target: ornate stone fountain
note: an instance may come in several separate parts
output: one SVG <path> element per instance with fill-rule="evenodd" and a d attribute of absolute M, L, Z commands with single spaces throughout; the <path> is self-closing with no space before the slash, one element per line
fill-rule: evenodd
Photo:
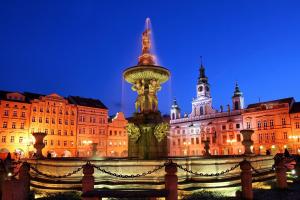
<path fill-rule="evenodd" d="M 170 75 L 169 70 L 156 64 L 155 57 L 151 52 L 151 38 L 150 19 L 146 18 L 146 28 L 142 35 L 142 52 L 138 59 L 138 65 L 128 68 L 123 72 L 123 76 L 126 81 L 132 85 L 131 89 L 137 92 L 137 97 L 135 103 L 135 112 L 127 128 L 129 136 L 129 157 L 137 157 L 141 159 L 155 159 L 167 156 L 167 132 L 169 131 L 169 127 L 168 123 L 164 123 L 161 114 L 158 109 L 158 103 L 157 92 L 161 90 L 161 85 L 169 79 Z"/>

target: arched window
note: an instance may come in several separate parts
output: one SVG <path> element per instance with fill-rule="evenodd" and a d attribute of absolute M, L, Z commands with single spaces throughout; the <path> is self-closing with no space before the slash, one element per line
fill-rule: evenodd
<path fill-rule="evenodd" d="M 239 110 L 239 102 L 237 101 L 236 100 L 234 104 L 235 110 Z"/>
<path fill-rule="evenodd" d="M 204 113 L 202 105 L 200 108 L 200 115 L 203 115 Z"/>
<path fill-rule="evenodd" d="M 175 117 L 175 113 L 172 113 L 172 118 L 174 121 Z"/>

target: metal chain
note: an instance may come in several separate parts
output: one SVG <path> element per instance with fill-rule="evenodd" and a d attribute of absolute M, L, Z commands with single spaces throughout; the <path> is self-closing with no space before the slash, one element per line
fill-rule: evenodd
<path fill-rule="evenodd" d="M 102 172 L 110 175 L 113 176 L 120 178 L 131 178 L 142 177 L 153 173 L 161 169 L 169 163 L 164 163 L 164 164 L 157 167 L 147 172 L 144 172 L 140 174 L 126 175 L 119 174 L 108 171 L 100 167 L 101 166 L 92 165 L 93 167 Z"/>
<path fill-rule="evenodd" d="M 209 177 L 214 176 L 218 176 L 223 175 L 237 168 L 237 166 L 238 168 L 240 164 L 239 163 L 234 166 L 224 171 L 216 173 L 203 173 L 195 172 L 186 168 L 181 165 L 176 164 L 178 168 L 179 168 L 189 173 L 199 176 L 205 176 Z"/>
<path fill-rule="evenodd" d="M 49 178 L 65 178 L 73 175 L 77 173 L 83 169 L 83 167 L 80 167 L 73 171 L 64 175 L 61 175 L 57 176 L 44 173 L 40 171 L 36 168 L 32 166 L 30 166 L 31 169 L 38 174 Z"/>
<path fill-rule="evenodd" d="M 249 161 L 252 171 L 253 169 L 254 173 L 258 174 L 264 172 L 270 172 L 275 170 L 272 168 L 267 171 L 263 171 L 261 172 L 253 167 L 253 166 Z"/>

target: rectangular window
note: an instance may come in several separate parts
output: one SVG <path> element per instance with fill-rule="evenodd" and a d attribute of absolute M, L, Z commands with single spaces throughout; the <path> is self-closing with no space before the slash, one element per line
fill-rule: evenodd
<path fill-rule="evenodd" d="M 258 130 L 262 129 L 261 128 L 261 123 L 262 122 L 258 121 L 257 126 Z"/>
<path fill-rule="evenodd" d="M 10 141 L 12 143 L 14 143 L 14 136 L 11 136 Z"/>
<path fill-rule="evenodd" d="M 39 117 L 39 123 L 42 123 L 42 117 Z"/>
<path fill-rule="evenodd" d="M 239 129 L 240 128 L 240 124 L 236 124 L 236 129 Z"/>
<path fill-rule="evenodd" d="M 45 129 L 45 133 L 48 134 L 48 129 Z"/>
<path fill-rule="evenodd" d="M 180 145 L 180 139 L 176 140 L 178 141 L 178 145 Z"/>
<path fill-rule="evenodd" d="M 70 133 L 71 136 L 73 136 L 73 130 L 71 130 Z"/>
<path fill-rule="evenodd" d="M 52 118 L 52 124 L 55 124 L 55 120 L 56 119 Z"/>
<path fill-rule="evenodd" d="M 8 110 L 4 110 L 4 116 L 8 116 L 9 115 L 9 111 Z"/>
<path fill-rule="evenodd" d="M 286 125 L 286 121 L 285 118 L 282 118 L 282 124 L 283 126 Z"/>
<path fill-rule="evenodd" d="M 261 143 L 262 143 L 262 134 L 260 134 L 262 133 L 258 134 L 258 142 Z"/>
<path fill-rule="evenodd" d="M 54 135 L 54 129 L 51 129 L 51 135 Z"/>
<path fill-rule="evenodd" d="M 12 128 L 15 129 L 16 129 L 16 122 L 12 122 Z"/>
<path fill-rule="evenodd" d="M 7 122 L 3 122 L 3 128 L 7 128 Z"/>
<path fill-rule="evenodd" d="M 41 112 L 43 112 L 43 108 L 41 106 L 40 111 Z"/>
<path fill-rule="evenodd" d="M 24 123 L 22 122 L 20 126 L 21 129 L 24 129 Z"/>
<path fill-rule="evenodd" d="M 67 130 L 64 130 L 64 135 L 67 135 Z"/>
<path fill-rule="evenodd" d="M 248 122 L 246 124 L 247 129 L 250 129 L 251 128 L 251 124 L 252 123 Z"/>
<path fill-rule="evenodd" d="M 35 117 L 32 117 L 32 122 L 35 122 Z"/>
<path fill-rule="evenodd" d="M 285 132 L 283 134 L 284 139 L 287 140 L 288 138 L 288 134 L 289 133 Z"/>
<path fill-rule="evenodd" d="M 67 141 L 64 141 L 63 145 L 66 146 L 67 146 Z"/>
<path fill-rule="evenodd" d="M 49 118 L 46 118 L 45 121 L 47 123 L 49 123 Z"/>
<path fill-rule="evenodd" d="M 270 120 L 270 127 L 273 128 L 274 126 L 274 120 Z"/>
<path fill-rule="evenodd" d="M 265 133 L 265 141 L 268 142 L 269 142 L 269 134 L 267 133 Z"/>
<path fill-rule="evenodd" d="M 194 142 L 194 138 L 191 138 L 191 143 L 193 146 Z"/>
<path fill-rule="evenodd" d="M 17 117 L 17 111 L 13 111 L 13 117 Z"/>
<path fill-rule="evenodd" d="M 20 144 L 23 143 L 23 137 L 19 137 L 19 142 Z"/>
<path fill-rule="evenodd" d="M 300 123 L 298 122 L 297 121 L 295 125 L 296 129 L 299 129 L 300 127 Z"/>
<path fill-rule="evenodd" d="M 271 134 L 271 138 L 272 142 L 275 142 L 275 133 L 274 132 Z"/>
<path fill-rule="evenodd" d="M 65 125 L 68 125 L 68 120 L 65 120 Z"/>
<path fill-rule="evenodd" d="M 237 134 L 237 142 L 240 142 L 241 140 L 241 135 L 239 134 Z"/>
<path fill-rule="evenodd" d="M 74 144 L 74 142 L 72 141 L 70 141 L 70 146 L 73 146 Z"/>
<path fill-rule="evenodd" d="M 60 146 L 60 140 L 58 140 L 57 143 L 58 146 Z"/>
<path fill-rule="evenodd" d="M 264 129 L 267 129 L 267 125 L 268 127 L 266 119 L 263 124 L 264 124 Z"/>
<path fill-rule="evenodd" d="M 50 142 L 51 147 L 52 146 L 53 146 L 54 143 L 52 139 Z"/>
<path fill-rule="evenodd" d="M 22 118 L 25 118 L 25 112 L 22 112 L 21 115 Z"/>
<path fill-rule="evenodd" d="M 61 135 L 61 130 L 58 130 L 58 135 Z"/>
<path fill-rule="evenodd" d="M 47 145 L 47 140 L 44 140 L 44 143 L 46 147 Z"/>
<path fill-rule="evenodd" d="M 222 130 L 226 130 L 226 125 L 222 125 Z"/>
<path fill-rule="evenodd" d="M 71 125 L 74 125 L 74 120 L 71 120 Z"/>
<path fill-rule="evenodd" d="M 2 141 L 1 139 L 2 143 L 6 143 L 6 136 L 2 136 Z"/>
<path fill-rule="evenodd" d="M 60 118 L 59 120 L 59 124 L 62 124 L 62 119 Z"/>

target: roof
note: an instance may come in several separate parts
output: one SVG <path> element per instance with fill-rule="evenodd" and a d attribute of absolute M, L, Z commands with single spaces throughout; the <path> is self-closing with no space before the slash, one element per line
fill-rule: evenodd
<path fill-rule="evenodd" d="M 275 100 L 262 102 L 251 104 L 250 103 L 247 107 L 247 109 L 251 108 L 260 107 L 261 105 L 268 104 L 277 104 L 288 103 L 290 106 L 293 102 L 294 104 L 294 98 L 292 97 L 290 97 L 288 98 L 279 99 Z"/>
<path fill-rule="evenodd" d="M 296 113 L 300 112 L 300 102 L 295 102 L 293 105 L 291 110 L 290 113 Z"/>
<path fill-rule="evenodd" d="M 14 101 L 17 102 L 25 102 L 23 101 L 22 101 L 15 99 L 9 99 L 7 98 L 7 94 L 12 93 L 18 93 L 24 96 L 25 96 L 25 100 L 26 103 L 30 103 L 30 101 L 34 99 L 38 99 L 41 96 L 46 96 L 44 95 L 35 93 L 27 92 L 20 92 L 10 91 L 6 91 L 0 90 L 0 100 Z"/>
<path fill-rule="evenodd" d="M 82 106 L 98 108 L 107 109 L 107 108 L 101 101 L 97 99 L 87 98 L 76 96 L 70 96 L 66 99 L 68 99 L 70 103 Z"/>

